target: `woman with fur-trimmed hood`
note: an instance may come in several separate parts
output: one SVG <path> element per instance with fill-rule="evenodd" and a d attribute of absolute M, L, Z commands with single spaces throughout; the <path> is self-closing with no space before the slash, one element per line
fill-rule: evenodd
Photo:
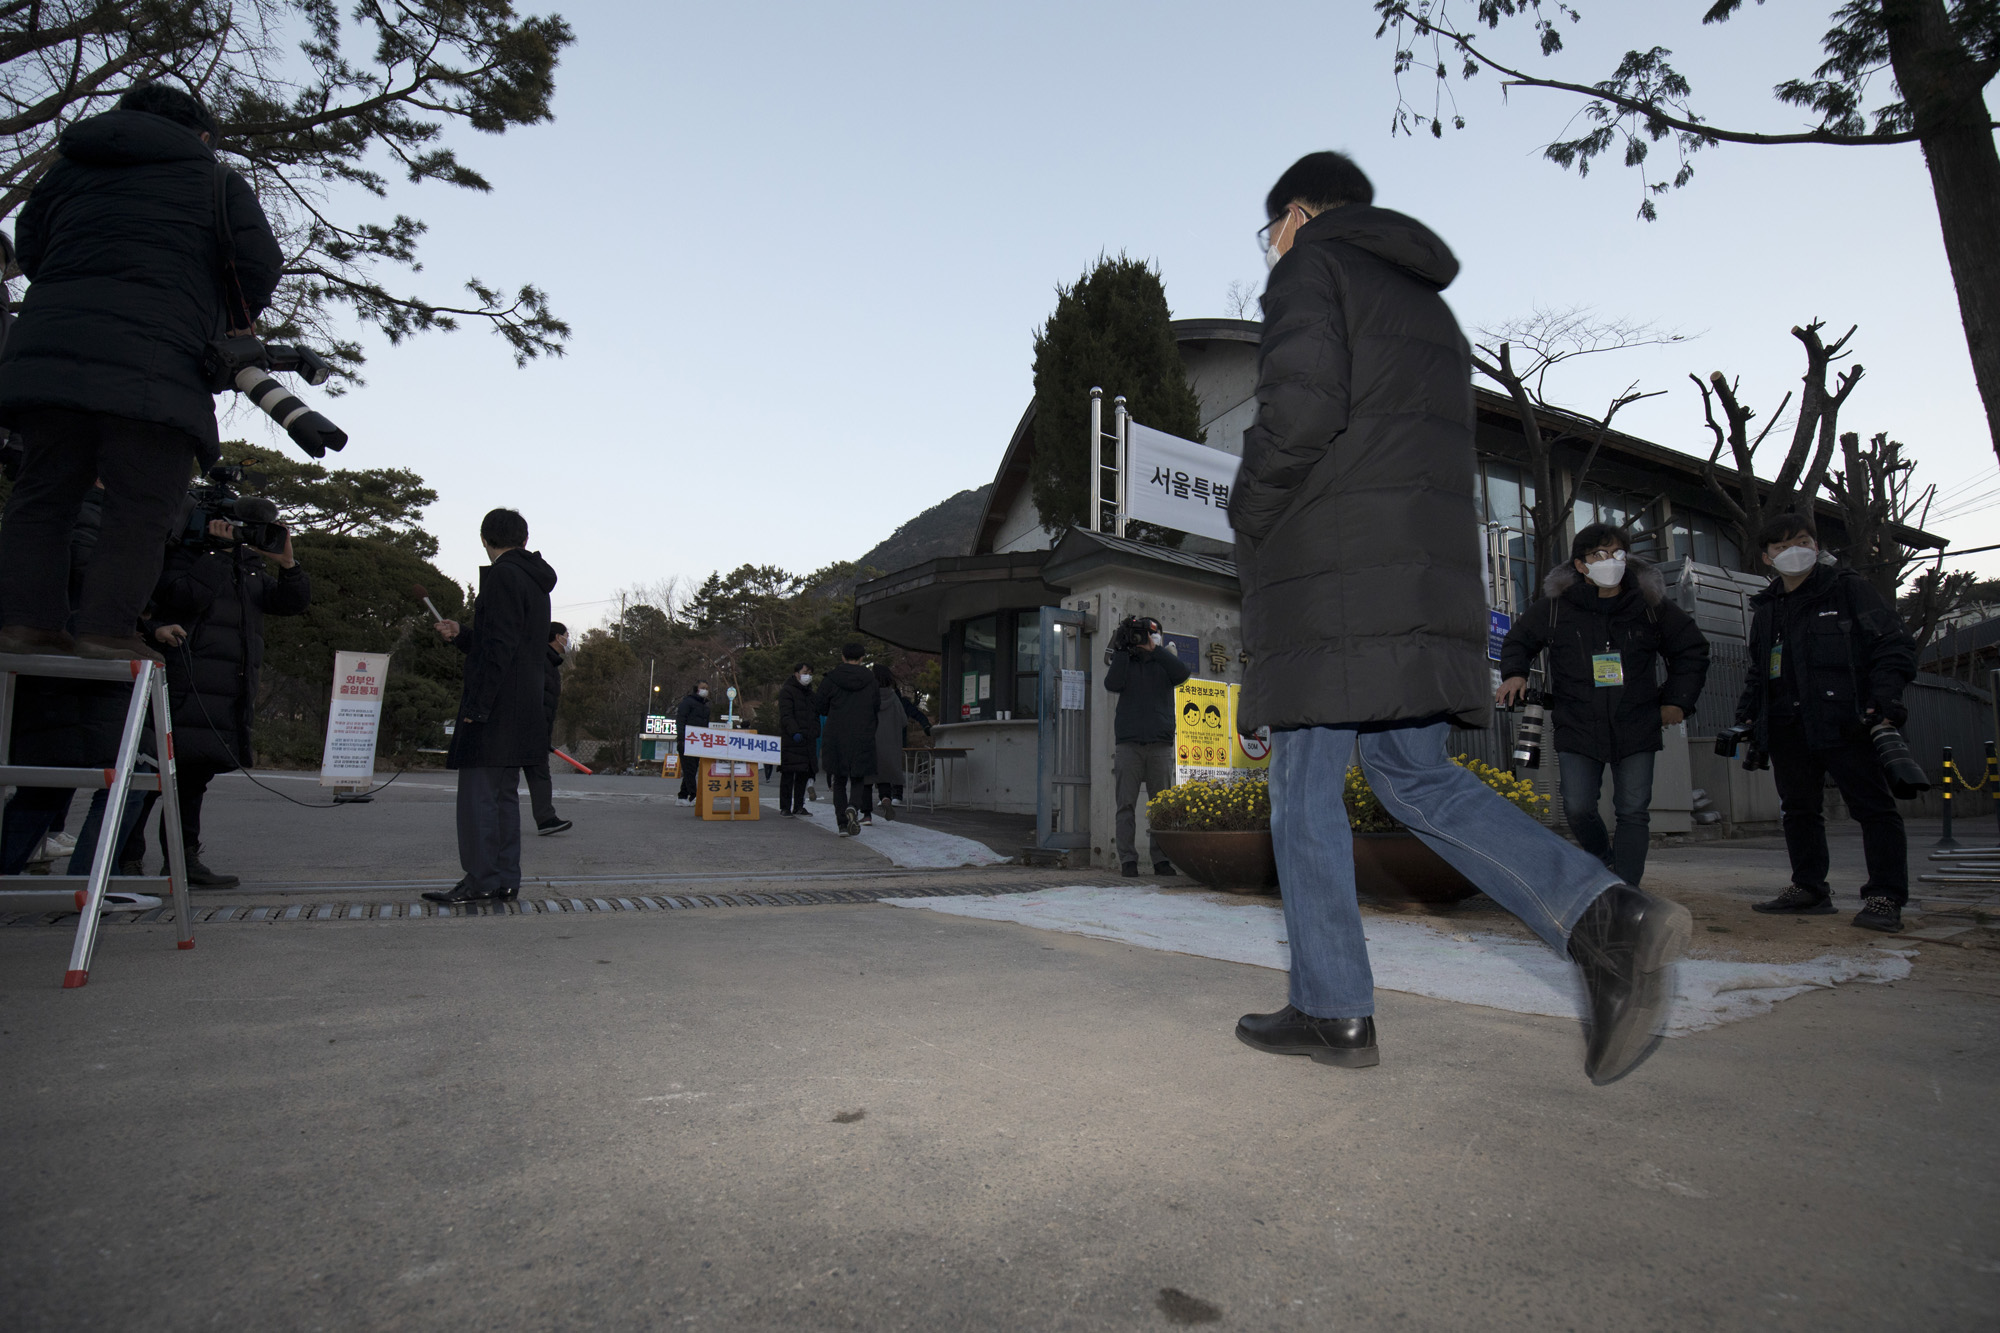
<path fill-rule="evenodd" d="M 1694 712 L 1709 666 L 1709 644 L 1691 617 L 1668 600 L 1657 567 L 1629 551 L 1630 535 L 1621 527 L 1599 523 L 1581 529 L 1572 544 L 1572 560 L 1547 574 L 1540 599 L 1515 620 L 1502 646 L 1500 703 L 1519 699 L 1536 658 L 1545 650 L 1563 806 L 1571 828 L 1582 848 L 1601 857 L 1628 885 L 1640 882 L 1647 849 L 1654 754 L 1663 748 L 1662 731 Z M 1605 768 L 1612 770 L 1616 831 L 1608 833 L 1597 809 Z"/>

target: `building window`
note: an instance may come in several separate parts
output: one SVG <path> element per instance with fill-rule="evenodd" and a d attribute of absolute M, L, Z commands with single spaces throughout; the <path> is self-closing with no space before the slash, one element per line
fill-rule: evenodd
<path fill-rule="evenodd" d="M 958 720 L 990 719 L 997 712 L 994 696 L 994 678 L 998 655 L 998 617 L 988 616 L 962 623 L 961 649 L 958 655 L 959 697 Z"/>
<path fill-rule="evenodd" d="M 1734 539 L 1723 530 L 1719 522 L 1709 515 L 1677 509 L 1669 529 L 1672 559 L 1687 559 L 1736 571 L 1742 567 L 1740 550 Z"/>
<path fill-rule="evenodd" d="M 1038 712 L 1041 663 L 1040 608 L 1015 612 L 1014 656 L 1014 683 L 1012 716 L 1016 718 L 1038 718 Z"/>
<path fill-rule="evenodd" d="M 1526 607 L 1534 600 L 1539 584 L 1534 546 L 1532 510 L 1537 496 L 1533 483 L 1517 466 L 1495 459 L 1481 459 L 1480 464 L 1482 516 L 1487 523 L 1503 527 L 1503 551 L 1514 586 L 1516 605 Z"/>

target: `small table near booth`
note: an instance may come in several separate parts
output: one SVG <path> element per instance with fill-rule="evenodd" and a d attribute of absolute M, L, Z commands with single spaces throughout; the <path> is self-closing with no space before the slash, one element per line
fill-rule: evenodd
<path fill-rule="evenodd" d="M 943 804 L 949 805 L 951 761 L 967 757 L 972 751 L 966 747 L 905 747 L 905 802 L 914 808 L 921 800 L 925 809 L 933 811 L 938 807 L 940 788 L 945 793 Z"/>

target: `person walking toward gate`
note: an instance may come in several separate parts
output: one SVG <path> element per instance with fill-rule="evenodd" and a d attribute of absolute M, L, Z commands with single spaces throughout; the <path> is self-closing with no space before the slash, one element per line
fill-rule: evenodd
<path fill-rule="evenodd" d="M 1636 886 L 1642 878 L 1649 844 L 1649 814 L 1655 754 L 1663 748 L 1663 730 L 1694 712 L 1708 671 L 1709 645 L 1691 617 L 1664 597 L 1664 583 L 1653 564 L 1629 552 L 1630 536 L 1622 527 L 1600 523 L 1584 527 L 1573 540 L 1570 561 L 1553 569 L 1543 583 L 1543 596 L 1512 624 L 1503 644 L 1498 704 L 1507 705 L 1523 697 L 1533 660 L 1547 649 L 1562 799 L 1568 823 L 1580 846 L 1609 865 L 1625 884 Z M 1616 831 L 1608 834 L 1597 807 L 1605 768 L 1611 768 Z M 1657 675 L 1662 660 L 1667 674 L 1663 685 Z"/>
<path fill-rule="evenodd" d="M 822 760 L 830 780 L 838 828 L 844 836 L 858 836 L 863 818 L 872 819 L 872 791 L 869 785 L 877 765 L 876 730 L 879 706 L 879 687 L 873 673 L 860 663 L 866 649 L 857 642 L 842 646 L 842 663 L 831 671 L 819 687 L 815 700 L 816 712 L 826 719 L 822 733 Z"/>
<path fill-rule="evenodd" d="M 530 533 L 524 516 L 510 509 L 495 509 L 486 515 L 479 532 L 490 562 L 482 570 L 470 626 L 449 619 L 437 622 L 438 633 L 467 656 L 462 695 L 446 765 L 458 773 L 457 830 L 463 878 L 450 890 L 424 892 L 425 899 L 446 903 L 517 899 L 520 885 L 519 775 L 522 769 L 547 758 L 549 736 L 545 704 L 551 592 L 558 578 L 540 554 L 524 549 Z"/>
<path fill-rule="evenodd" d="M 1671 994 L 1671 964 L 1685 946 L 1692 921 L 1686 909 L 1624 884 L 1595 857 L 1545 829 L 1445 755 L 1449 724 L 1488 725 L 1491 709 L 1469 348 L 1441 294 L 1459 270 L 1446 244 L 1415 219 L 1372 205 L 1372 184 L 1347 157 L 1326 151 L 1304 157 L 1282 175 L 1266 199 L 1265 253 L 1272 270 L 1264 297 L 1255 424 L 1247 431 L 1231 505 L 1248 661 L 1238 728 L 1273 728 L 1269 799 L 1292 965 L 1289 1003 L 1277 1012 L 1243 1016 L 1236 1035 L 1254 1049 L 1356 1068 L 1378 1064 L 1372 974 L 1355 893 L 1351 827 L 1338 796 L 1357 751 L 1375 794 L 1389 814 L 1581 969 L 1591 1016 L 1584 1071 L 1599 1083 L 1619 1077 L 1646 1055 Z"/>
<path fill-rule="evenodd" d="M 780 813 L 782 817 L 810 817 L 806 799 L 808 785 L 816 765 L 816 743 L 820 735 L 821 725 L 810 687 L 814 677 L 809 664 L 801 661 L 780 688 L 778 700 L 781 742 L 780 783 Z"/>

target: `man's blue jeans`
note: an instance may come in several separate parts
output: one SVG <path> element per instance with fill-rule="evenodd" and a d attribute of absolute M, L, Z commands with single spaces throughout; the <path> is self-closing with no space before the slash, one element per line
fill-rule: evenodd
<path fill-rule="evenodd" d="M 1342 796 L 1347 772 L 1356 754 L 1383 808 L 1565 957 L 1570 931 L 1592 900 L 1619 881 L 1601 862 L 1538 824 L 1469 772 L 1452 763 L 1445 753 L 1446 723 L 1370 732 L 1322 726 L 1274 733 L 1270 771 L 1272 824 L 1291 958 L 1290 1003 L 1317 1017 L 1360 1017 L 1374 1014 L 1373 981 L 1355 890 L 1351 832 Z"/>
<path fill-rule="evenodd" d="M 1611 762 L 1616 832 L 1608 832 L 1597 809 L 1606 762 L 1575 752 L 1559 752 L 1559 775 L 1562 798 L 1569 826 L 1583 849 L 1610 865 L 1624 883 L 1637 887 L 1643 875 L 1649 843 L 1649 808 L 1653 783 L 1656 751 L 1643 751 Z"/>

